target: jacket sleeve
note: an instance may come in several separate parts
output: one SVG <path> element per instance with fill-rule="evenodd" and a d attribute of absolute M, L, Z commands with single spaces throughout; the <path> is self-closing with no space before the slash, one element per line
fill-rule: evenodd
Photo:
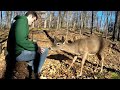
<path fill-rule="evenodd" d="M 28 29 L 29 31 L 28 25 L 26 20 L 22 19 L 18 19 L 16 22 L 15 27 L 15 32 L 16 44 L 22 48 L 26 49 L 24 50 L 36 51 L 38 48 L 37 44 L 36 44 L 31 41 L 29 41 L 27 35 L 28 37 L 28 31 L 29 33 Z"/>

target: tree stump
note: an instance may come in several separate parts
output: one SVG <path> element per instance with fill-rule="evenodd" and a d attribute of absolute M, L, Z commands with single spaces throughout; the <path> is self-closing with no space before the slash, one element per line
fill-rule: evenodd
<path fill-rule="evenodd" d="M 19 61 L 21 62 L 16 62 L 15 67 L 13 71 L 13 75 L 12 79 L 24 79 L 29 78 L 29 73 L 28 66 L 27 62 L 23 61 Z"/>

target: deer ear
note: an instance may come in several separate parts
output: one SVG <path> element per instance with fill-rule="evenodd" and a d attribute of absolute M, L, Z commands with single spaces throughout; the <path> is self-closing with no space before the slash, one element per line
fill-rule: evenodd
<path fill-rule="evenodd" d="M 64 42 L 65 40 L 63 36 L 62 35 L 62 40 L 60 41 Z"/>
<path fill-rule="evenodd" d="M 60 41 L 57 37 L 53 36 L 54 37 L 54 41 L 55 45 L 58 41 Z"/>
<path fill-rule="evenodd" d="M 56 43 L 56 37 L 54 36 L 53 35 L 54 43 Z"/>
<path fill-rule="evenodd" d="M 62 43 L 64 44 L 68 44 L 68 41 L 66 40 Z"/>
<path fill-rule="evenodd" d="M 66 42 L 63 42 L 63 44 L 66 44 Z"/>

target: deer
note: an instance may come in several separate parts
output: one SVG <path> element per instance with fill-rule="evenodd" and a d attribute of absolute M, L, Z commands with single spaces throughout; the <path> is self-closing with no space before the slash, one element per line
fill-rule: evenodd
<path fill-rule="evenodd" d="M 77 76 L 82 76 L 83 67 L 88 55 L 95 55 L 97 56 L 100 61 L 101 59 L 101 66 L 100 73 L 104 72 L 103 71 L 104 59 L 104 55 L 103 53 L 105 45 L 103 44 L 105 44 L 103 39 L 102 36 L 97 36 L 93 35 L 91 36 L 86 38 L 82 38 L 74 41 L 75 42 L 69 43 L 65 41 L 64 37 L 62 37 L 62 40 L 58 40 L 54 35 L 54 44 L 48 49 L 53 50 L 60 50 L 65 51 L 76 55 L 74 57 L 72 61 L 72 62 L 68 68 L 69 70 L 77 59 L 78 57 L 78 56 L 82 54 L 83 56 L 81 63 L 81 65 L 80 74 Z"/>

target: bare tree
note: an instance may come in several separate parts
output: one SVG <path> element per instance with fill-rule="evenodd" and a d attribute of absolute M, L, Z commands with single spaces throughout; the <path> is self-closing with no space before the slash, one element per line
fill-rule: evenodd
<path fill-rule="evenodd" d="M 83 15 L 83 11 L 80 11 L 80 33 L 79 31 L 80 35 L 82 34 L 83 24 L 83 17 L 82 19 Z"/>
<path fill-rule="evenodd" d="M 110 13 L 110 18 L 108 26 L 108 34 L 110 35 L 112 31 L 113 33 L 113 31 L 114 26 L 113 28 L 114 22 L 112 19 L 112 18 L 114 14 L 114 12 L 113 11 L 109 11 Z"/>
<path fill-rule="evenodd" d="M 2 10 L 1 12 L 1 30 L 2 28 L 2 23 L 3 17 Z"/>
<path fill-rule="evenodd" d="M 57 31 L 60 27 L 60 21 L 61 11 L 58 11 L 58 15 L 57 24 Z"/>
<path fill-rule="evenodd" d="M 120 41 L 120 24 L 119 27 L 117 30 L 118 30 L 117 41 Z"/>
<path fill-rule="evenodd" d="M 92 35 L 93 27 L 93 23 L 94 11 L 92 11 L 92 15 L 91 26 L 91 33 Z"/>
<path fill-rule="evenodd" d="M 98 19 L 99 21 L 99 17 L 97 15 L 97 31 L 101 32 L 98 30 L 100 30 L 99 27 L 100 29 L 99 23 Z"/>
<path fill-rule="evenodd" d="M 116 30 L 116 26 L 118 15 L 118 11 L 116 11 L 115 14 L 115 21 L 113 33 L 112 37 L 113 41 L 115 40 Z"/>
<path fill-rule="evenodd" d="M 79 12 L 75 11 L 73 15 L 74 15 L 73 20 L 73 30 L 76 30 L 77 22 L 77 13 Z"/>
<path fill-rule="evenodd" d="M 70 11 L 67 11 L 66 16 L 66 20 L 67 30 L 68 32 L 69 26 L 69 16 L 68 16 L 70 13 Z"/>
<path fill-rule="evenodd" d="M 66 11 L 61 11 L 61 28 L 65 27 L 65 19 Z"/>
<path fill-rule="evenodd" d="M 72 12 L 71 11 L 67 11 L 66 16 L 66 21 L 67 29 L 66 36 L 66 40 L 69 38 L 67 37 L 69 32 L 69 23 L 70 19 L 69 16 L 70 16 Z"/>
<path fill-rule="evenodd" d="M 37 28 L 41 28 L 43 23 L 42 20 L 41 15 L 45 12 L 40 11 L 36 11 L 38 15 L 38 19 L 35 23 L 35 27 Z"/>
<path fill-rule="evenodd" d="M 105 22 L 104 26 L 105 34 L 106 39 L 107 39 L 108 29 L 108 19 L 110 14 L 109 11 L 105 11 L 104 14 L 105 18 Z"/>
<path fill-rule="evenodd" d="M 6 15 L 7 23 L 7 27 L 10 28 L 11 24 L 12 12 L 13 11 L 6 11 Z"/>
<path fill-rule="evenodd" d="M 45 17 L 44 24 L 44 28 L 47 28 L 47 24 L 48 18 L 48 14 L 49 13 L 45 12 Z"/>
<path fill-rule="evenodd" d="M 83 28 L 84 30 L 87 26 L 86 21 L 87 23 L 87 11 L 83 11 Z"/>
<path fill-rule="evenodd" d="M 118 11 L 117 24 L 117 41 L 119 41 L 120 39 L 120 11 Z"/>
<path fill-rule="evenodd" d="M 53 13 L 55 12 L 51 11 L 50 10 L 49 22 L 49 27 L 50 29 L 52 25 Z"/>
<path fill-rule="evenodd" d="M 67 11 L 63 11 L 62 19 L 61 23 L 63 28 L 67 27 L 66 26 L 66 19 L 65 21 L 66 17 Z"/>

